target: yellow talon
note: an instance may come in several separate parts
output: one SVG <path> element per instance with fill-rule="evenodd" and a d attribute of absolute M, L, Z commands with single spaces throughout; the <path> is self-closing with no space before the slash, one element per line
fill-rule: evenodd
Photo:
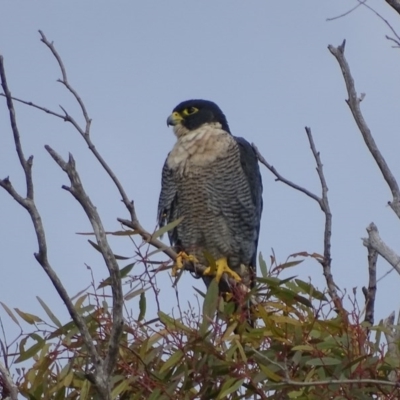
<path fill-rule="evenodd" d="M 182 269 L 184 265 L 184 261 L 194 262 L 198 262 L 198 260 L 193 256 L 181 251 L 178 254 L 171 272 L 172 276 L 175 277 L 180 269 Z"/>
<path fill-rule="evenodd" d="M 219 282 L 223 274 L 223 273 L 227 273 L 229 275 L 238 282 L 242 280 L 241 279 L 239 275 L 231 269 L 229 267 L 227 262 L 227 258 L 222 258 L 215 261 L 215 265 L 211 265 L 207 267 L 203 274 L 206 275 L 215 275 L 216 281 Z"/>

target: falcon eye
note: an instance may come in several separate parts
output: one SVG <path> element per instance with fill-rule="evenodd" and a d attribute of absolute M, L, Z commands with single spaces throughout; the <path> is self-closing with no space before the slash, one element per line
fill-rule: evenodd
<path fill-rule="evenodd" d="M 190 115 L 191 115 L 199 111 L 198 108 L 194 107 L 191 107 L 187 108 L 183 110 L 183 114 L 187 116 Z"/>

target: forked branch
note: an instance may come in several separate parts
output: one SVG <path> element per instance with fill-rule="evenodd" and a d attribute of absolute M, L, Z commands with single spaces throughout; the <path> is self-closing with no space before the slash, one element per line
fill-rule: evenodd
<path fill-rule="evenodd" d="M 338 310 L 343 310 L 342 302 L 338 294 L 331 270 L 331 243 L 332 221 L 332 214 L 330 208 L 328 196 L 328 189 L 319 152 L 317 150 L 313 138 L 311 130 L 309 127 L 305 127 L 306 134 L 310 145 L 311 151 L 315 159 L 317 167 L 316 168 L 321 184 L 321 196 L 318 196 L 307 189 L 296 184 L 283 177 L 276 169 L 275 167 L 268 163 L 266 159 L 261 154 L 255 144 L 252 144 L 253 147 L 261 164 L 262 164 L 275 175 L 276 181 L 280 181 L 293 188 L 303 193 L 314 200 L 318 203 L 325 216 L 324 239 L 324 258 L 320 261 L 323 268 L 323 272 L 327 283 L 328 291 L 335 305 Z"/>

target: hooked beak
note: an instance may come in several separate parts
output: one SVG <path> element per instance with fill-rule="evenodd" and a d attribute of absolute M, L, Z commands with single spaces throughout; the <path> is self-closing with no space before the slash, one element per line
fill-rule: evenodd
<path fill-rule="evenodd" d="M 183 119 L 183 118 L 178 112 L 174 112 L 168 117 L 167 122 L 167 126 L 171 125 L 174 126 L 180 123 Z"/>

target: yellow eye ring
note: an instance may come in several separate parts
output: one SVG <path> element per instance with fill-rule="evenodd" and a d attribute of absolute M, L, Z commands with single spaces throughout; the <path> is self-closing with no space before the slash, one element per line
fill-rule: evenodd
<path fill-rule="evenodd" d="M 199 111 L 198 108 L 194 107 L 191 107 L 184 109 L 182 113 L 186 116 L 191 115 Z"/>

